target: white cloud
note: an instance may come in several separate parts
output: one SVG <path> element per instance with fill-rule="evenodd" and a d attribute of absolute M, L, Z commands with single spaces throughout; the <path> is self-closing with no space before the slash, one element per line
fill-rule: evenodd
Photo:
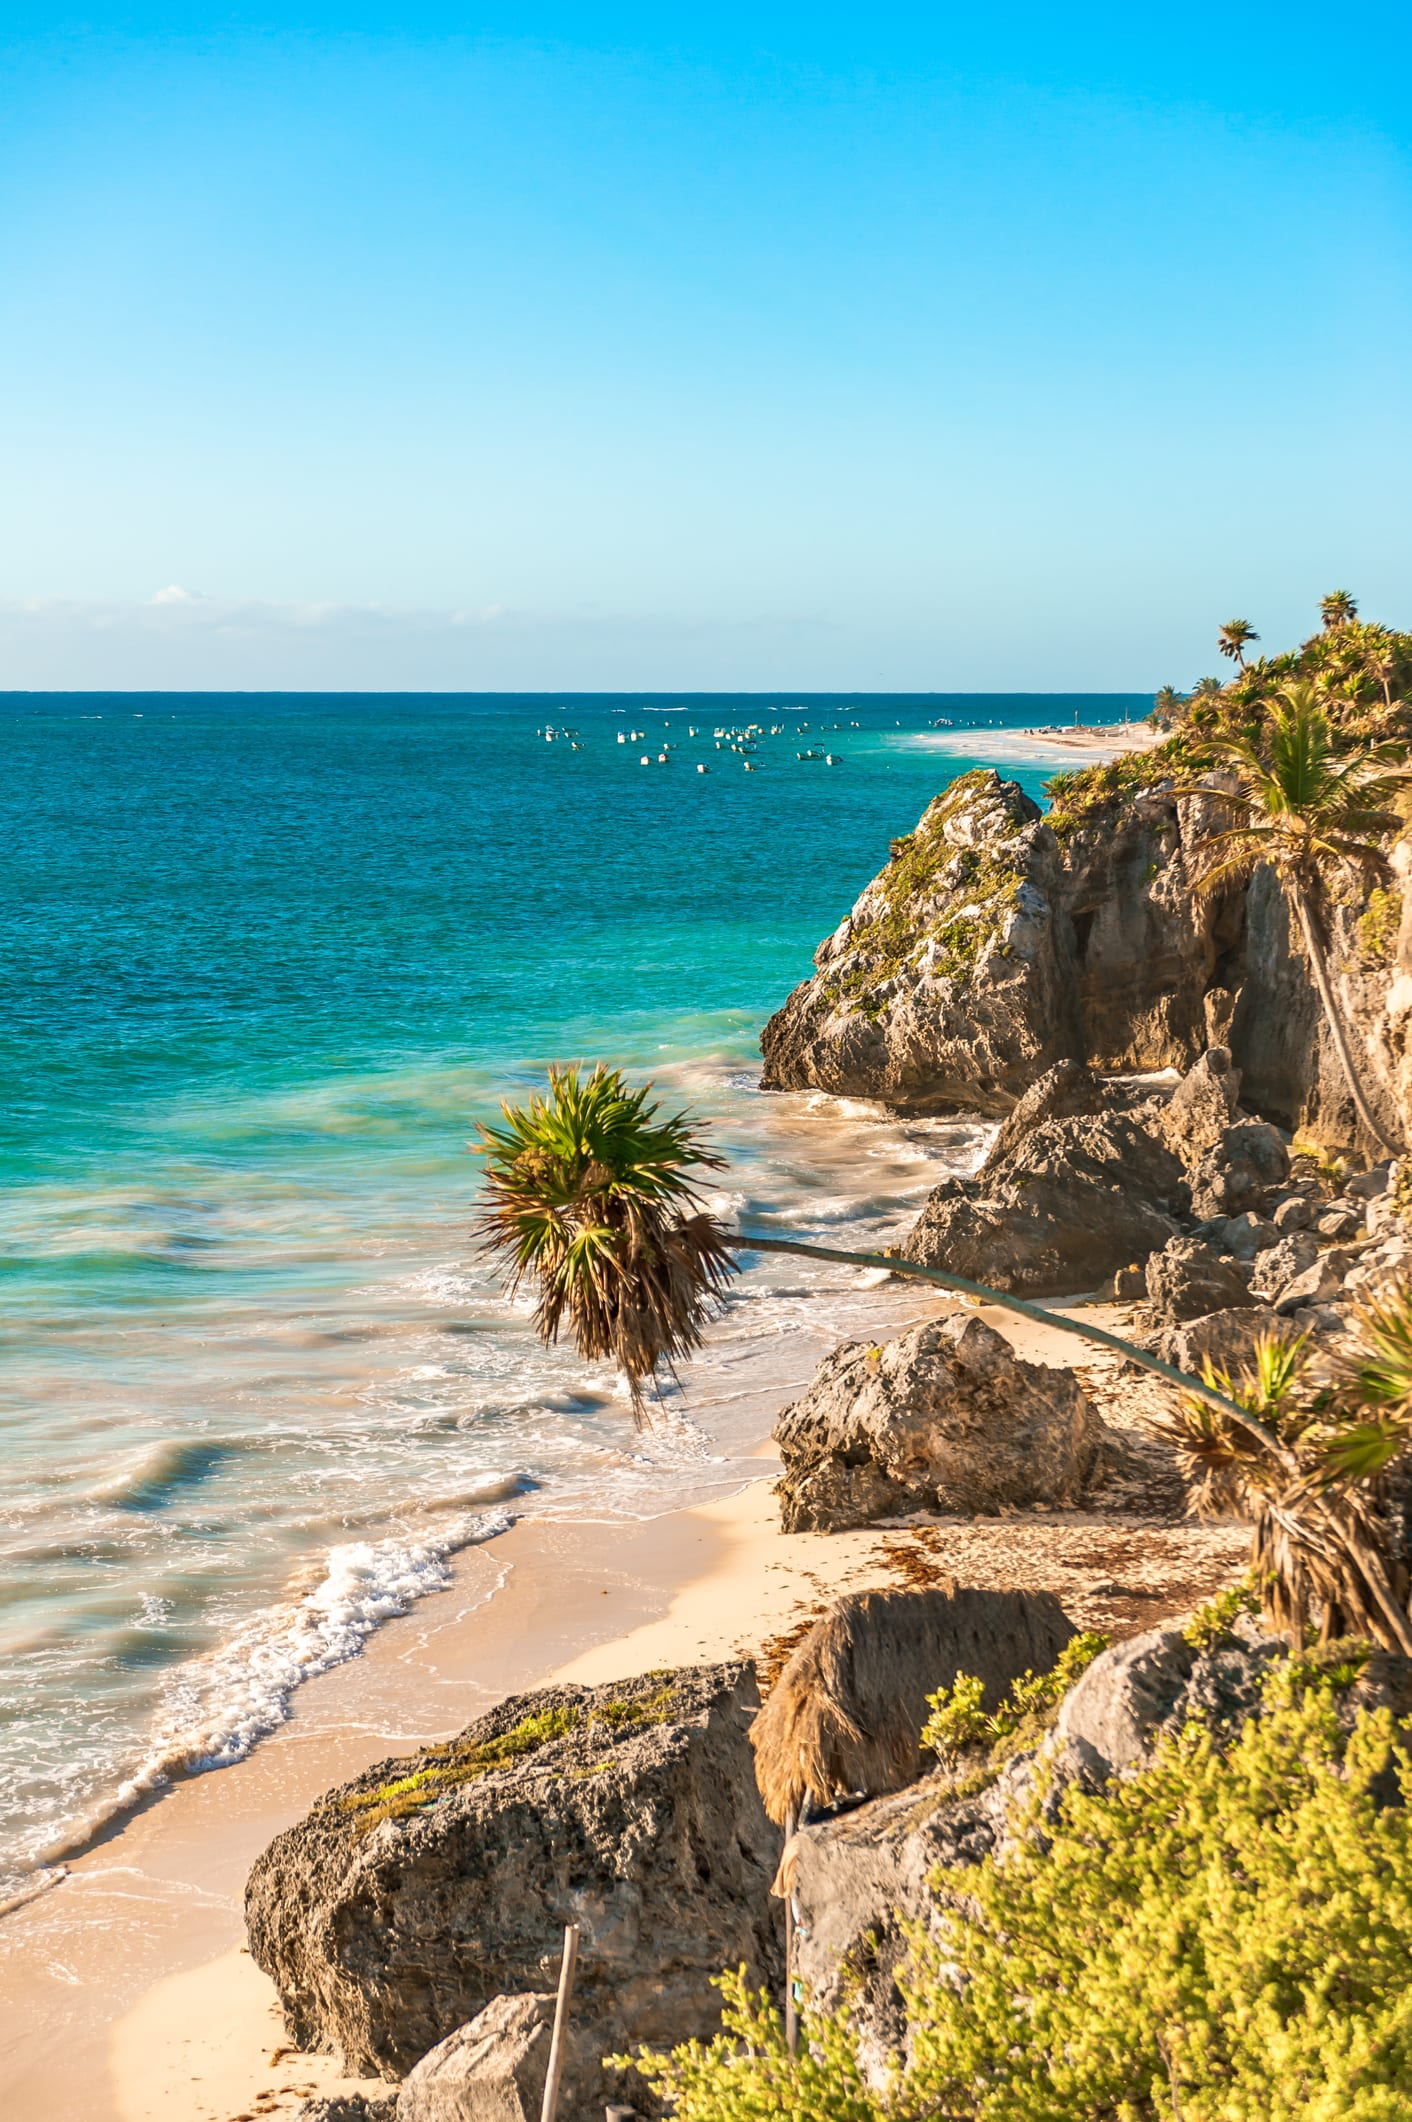
<path fill-rule="evenodd" d="M 199 600 L 199 593 L 192 592 L 178 584 L 171 584 L 156 592 L 148 601 L 151 606 L 165 606 L 189 604 Z"/>

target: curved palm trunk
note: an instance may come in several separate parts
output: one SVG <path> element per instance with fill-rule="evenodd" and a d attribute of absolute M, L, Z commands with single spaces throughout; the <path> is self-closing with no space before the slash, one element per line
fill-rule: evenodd
<path fill-rule="evenodd" d="M 852 1252 L 810 1244 L 804 1241 L 742 1232 L 722 1232 L 723 1243 L 741 1250 L 784 1253 L 888 1272 L 925 1281 L 957 1294 L 967 1295 L 1115 1351 L 1234 1420 L 1298 1478 L 1298 1464 L 1273 1433 L 1236 1402 L 1203 1381 L 1175 1368 L 1133 1343 L 1087 1321 L 1051 1312 L 1020 1298 L 941 1269 L 926 1266 L 889 1254 Z M 1364 1546 L 1348 1539 L 1320 1498 L 1311 1498 L 1315 1513 L 1357 1563 L 1395 1643 L 1404 1655 L 1412 1656 L 1412 1621 L 1390 1588 L 1376 1556 Z"/>
<path fill-rule="evenodd" d="M 1371 1109 L 1353 1058 L 1343 1016 L 1332 986 L 1322 939 L 1313 908 L 1303 887 L 1291 879 L 1290 892 L 1299 920 L 1314 978 L 1348 1087 L 1359 1115 L 1369 1133 L 1391 1156 L 1399 1155 L 1401 1146 L 1391 1139 Z"/>

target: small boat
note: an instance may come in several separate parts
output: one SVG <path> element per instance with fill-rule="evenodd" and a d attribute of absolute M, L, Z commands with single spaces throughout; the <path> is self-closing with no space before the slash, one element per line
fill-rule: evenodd
<path fill-rule="evenodd" d="M 709 770 L 708 766 L 704 763 L 698 763 L 696 767 L 697 774 L 707 774 Z"/>
<path fill-rule="evenodd" d="M 831 766 L 837 765 L 841 763 L 841 756 L 827 752 L 825 755 L 825 763 Z"/>

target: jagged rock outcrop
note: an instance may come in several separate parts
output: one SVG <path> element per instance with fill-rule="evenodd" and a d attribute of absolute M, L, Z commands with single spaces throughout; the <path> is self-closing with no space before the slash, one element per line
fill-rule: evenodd
<path fill-rule="evenodd" d="M 1040 1503 L 1076 1502 L 1095 1467 L 1102 1433 L 1100 1421 L 1071 1372 L 1022 1361 L 1003 1337 L 973 1315 L 935 1319 L 881 1346 L 848 1341 L 826 1358 L 803 1396 L 780 1412 L 773 1433 L 786 1469 L 777 1487 L 785 1531 L 839 1530 L 919 1509 L 983 1513 Z"/>
<path fill-rule="evenodd" d="M 354 2071 L 398 2076 L 499 1997 L 545 1992 L 555 1984 L 565 1923 L 582 1925 L 575 2013 L 598 2034 L 597 2055 L 709 2033 L 719 2022 L 719 1997 L 710 1982 L 722 1967 L 747 1962 L 754 1980 L 778 1986 L 782 1952 L 768 1890 L 782 1844 L 759 1799 L 745 1728 L 759 1698 L 748 1665 L 713 1665 L 596 1688 L 563 1686 L 513 1698 L 473 1724 L 454 1742 L 372 1767 L 277 1837 L 253 1867 L 245 1909 L 252 1957 L 275 1983 L 295 2042 L 341 2053 Z M 616 2095 L 602 2074 L 584 2072 L 565 2118 L 580 2122 Z"/>
<path fill-rule="evenodd" d="M 1178 1232 L 1170 1210 L 1183 1199 L 1184 1179 L 1178 1158 L 1130 1113 L 1107 1112 L 1041 1120 L 1018 1136 L 1007 1155 L 991 1162 L 976 1181 L 949 1180 L 933 1190 L 901 1249 L 906 1258 L 1023 1295 L 1074 1294 L 1097 1288 L 1118 1270 L 1166 1245 Z"/>
<path fill-rule="evenodd" d="M 1017 788 L 989 774 L 964 776 L 931 805 L 922 825 L 819 952 L 816 972 L 769 1022 L 763 1039 L 765 1088 L 818 1087 L 920 1108 L 951 1104 L 1001 1112 L 1061 1058 L 1082 1061 L 1098 1072 L 1186 1069 L 1209 1044 L 1229 1046 L 1247 1110 L 1315 1139 L 1381 1153 L 1364 1140 L 1282 890 L 1263 869 L 1244 890 L 1200 895 L 1193 887 L 1204 843 L 1226 823 L 1202 791 L 1178 796 L 1154 760 L 1151 783 L 1069 816 L 1061 804 L 1042 824 Z M 1412 1131 L 1412 893 L 1405 890 L 1412 846 L 1406 838 L 1392 847 L 1390 880 L 1330 909 L 1329 954 L 1357 1053 L 1367 1056 L 1372 1094 L 1404 1135 Z M 973 832 L 1001 858 L 970 897 L 960 871 L 949 885 L 952 839 Z M 973 954 L 957 949 L 967 933 L 985 941 Z"/>
<path fill-rule="evenodd" d="M 1219 1148 L 1236 1115 L 1241 1079 L 1227 1048 L 1215 1047 L 1204 1052 L 1180 1082 L 1154 1123 L 1154 1129 L 1186 1167 L 1196 1163 L 1205 1153 Z"/>
<path fill-rule="evenodd" d="M 815 955 L 816 971 L 769 1021 L 762 1036 L 766 1089 L 811 1088 L 878 1097 L 915 1110 L 955 1107 L 1002 1112 L 1055 1061 L 1079 1056 L 1078 1023 L 1056 928 L 1060 867 L 1057 843 L 1034 802 L 991 770 L 977 770 L 958 779 L 931 804 L 914 831 L 895 843 L 891 861 Z"/>

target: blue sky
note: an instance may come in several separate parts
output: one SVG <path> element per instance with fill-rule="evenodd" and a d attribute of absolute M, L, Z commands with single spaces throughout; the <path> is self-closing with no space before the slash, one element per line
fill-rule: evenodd
<path fill-rule="evenodd" d="M 1412 625 L 1408 492 L 1412 305 L 1406 9 L 1220 8 L 783 8 L 662 8 L 272 9 L 0 10 L 0 686 L 1143 688 L 1210 670 L 1218 622 L 1248 615 L 1272 645 L 1310 629 L 1321 592 L 1350 585 L 1369 611 Z"/>

